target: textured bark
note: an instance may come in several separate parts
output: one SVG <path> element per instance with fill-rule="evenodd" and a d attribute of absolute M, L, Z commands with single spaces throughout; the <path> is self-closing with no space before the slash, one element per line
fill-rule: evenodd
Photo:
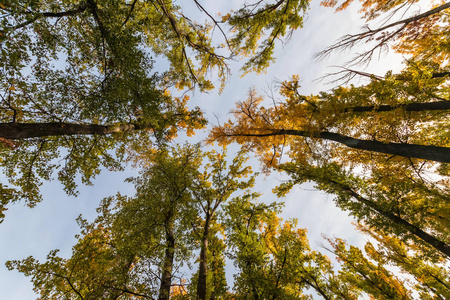
<path fill-rule="evenodd" d="M 450 148 L 444 147 L 411 144 L 389 143 L 384 143 L 376 141 L 364 140 L 354 138 L 342 135 L 338 133 L 326 132 L 312 132 L 296 130 L 289 130 L 282 129 L 278 130 L 272 130 L 267 133 L 225 133 L 226 136 L 231 136 L 264 137 L 280 135 L 290 135 L 314 138 L 318 138 L 335 141 L 345 145 L 351 148 L 399 156 L 424 159 L 439 162 L 450 163 Z"/>
<path fill-rule="evenodd" d="M 8 139 L 16 140 L 33 138 L 53 136 L 76 135 L 91 135 L 95 134 L 100 135 L 105 135 L 117 132 L 125 132 L 142 129 L 138 124 L 125 124 L 114 126 L 87 124 L 59 123 L 0 123 L 0 137 Z"/>
<path fill-rule="evenodd" d="M 347 108 L 343 111 L 348 112 L 371 112 L 369 111 L 378 112 L 382 112 L 391 111 L 396 109 L 401 108 L 406 111 L 414 111 L 418 112 L 427 111 L 450 110 L 450 101 L 435 101 L 437 102 L 417 103 L 412 103 L 396 106 L 387 105 L 375 106 L 356 106 Z"/>
<path fill-rule="evenodd" d="M 164 262 L 162 270 L 162 274 L 159 295 L 158 300 L 169 300 L 170 296 L 170 292 L 172 280 L 172 275 L 174 258 L 175 246 L 175 240 L 173 231 L 174 230 L 170 227 L 166 229 L 166 246 Z"/>
<path fill-rule="evenodd" d="M 364 150 L 388 154 L 400 156 L 418 158 L 441 162 L 450 163 L 450 148 L 433 146 L 411 144 L 389 143 L 384 143 L 376 141 L 371 141 L 358 139 L 331 132 L 320 132 L 317 137 L 321 138 L 331 140 L 341 143 L 351 148 Z"/>
<path fill-rule="evenodd" d="M 212 215 L 208 214 L 207 213 L 205 222 L 203 235 L 201 243 L 200 259 L 199 266 L 199 273 L 197 287 L 197 299 L 206 300 L 206 286 L 207 264 L 207 254 L 209 239 L 208 240 L 209 235 L 211 219 Z"/>
<path fill-rule="evenodd" d="M 375 202 L 365 198 L 360 195 L 351 189 L 350 187 L 330 179 L 321 179 L 321 181 L 327 182 L 337 188 L 337 189 L 347 193 L 359 202 L 369 207 L 395 224 L 404 229 L 408 231 L 429 245 L 442 253 L 448 257 L 450 257 L 450 245 L 446 244 L 435 237 L 427 233 L 418 227 L 390 212 L 385 210 L 381 207 Z"/>
<path fill-rule="evenodd" d="M 211 254 L 212 258 L 213 261 L 211 265 L 211 269 L 213 270 L 212 277 L 212 285 L 213 287 L 210 295 L 209 300 L 215 300 L 216 298 L 215 292 L 215 288 L 217 285 L 217 279 L 216 272 L 213 271 L 219 266 L 217 266 L 217 262 L 215 258 L 215 251 L 213 250 Z"/>

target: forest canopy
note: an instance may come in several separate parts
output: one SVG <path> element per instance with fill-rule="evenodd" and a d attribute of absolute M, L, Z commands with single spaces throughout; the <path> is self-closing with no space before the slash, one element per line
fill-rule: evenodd
<path fill-rule="evenodd" d="M 356 33 L 350 32 L 319 52 L 315 58 L 325 59 L 337 51 L 349 51 L 350 61 L 333 74 L 321 74 L 337 86 L 308 96 L 302 90 L 300 75 L 287 74 L 267 96 L 250 86 L 245 100 L 236 102 L 229 121 L 218 118 L 217 125 L 209 126 L 209 113 L 202 107 L 192 107 L 192 97 L 215 90 L 224 91 L 233 66 L 240 62 L 240 75 L 265 72 L 282 51 L 281 46 L 297 33 L 315 30 L 307 27 L 308 10 L 315 2 L 291 0 L 245 2 L 216 13 L 205 2 L 119 0 L 51 1 L 14 0 L 0 4 L 0 167 L 4 175 L 0 187 L 0 224 L 12 203 L 24 203 L 31 207 L 44 200 L 40 188 L 44 182 L 58 179 L 67 195 L 77 195 L 79 182 L 89 184 L 104 171 L 122 171 L 132 162 L 135 168 L 128 182 L 134 185 L 135 195 L 115 194 L 101 200 L 95 220 L 76 219 L 81 230 L 70 257 L 58 256 L 58 250 L 51 251 L 43 263 L 32 256 L 6 261 L 7 268 L 28 275 L 41 299 L 372 299 L 450 299 L 449 265 L 450 249 L 450 161 L 449 22 L 450 4 L 440 0 L 430 5 L 412 1 L 322 1 L 320 5 L 342 11 L 358 6 L 361 19 L 367 24 Z M 332 196 L 335 206 L 351 215 L 356 229 L 368 237 L 364 248 L 359 248 L 338 237 L 328 237 L 320 252 L 310 245 L 306 229 L 299 228 L 297 219 L 282 219 L 283 198 L 298 185 L 313 182 L 316 189 Z M 387 50 L 403 55 L 403 69 L 382 75 L 368 73 L 364 67 L 377 58 L 382 62 Z M 279 171 L 289 178 L 272 190 L 277 197 L 264 202 L 254 184 L 261 178 L 255 170 L 256 166 L 269 178 Z M 204 144 L 193 143 L 191 136 L 205 127 L 210 132 Z M 237 154 L 225 149 L 232 144 L 241 147 Z M 249 162 L 251 156 L 260 159 L 260 168 Z"/>

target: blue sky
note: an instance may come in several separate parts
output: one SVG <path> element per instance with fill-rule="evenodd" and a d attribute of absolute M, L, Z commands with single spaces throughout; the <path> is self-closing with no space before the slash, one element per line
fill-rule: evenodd
<path fill-rule="evenodd" d="M 124 194 L 133 194 L 133 185 L 123 182 L 125 178 L 137 175 L 137 171 L 129 167 L 124 172 L 116 173 L 104 171 L 96 179 L 93 186 L 79 186 L 80 195 L 76 198 L 65 195 L 60 184 L 56 181 L 43 184 L 42 191 L 44 200 L 31 210 L 20 203 L 11 206 L 7 212 L 5 220 L 0 226 L 0 300 L 19 300 L 36 298 L 29 279 L 15 271 L 8 271 L 4 265 L 5 260 L 22 259 L 31 255 L 43 261 L 50 250 L 61 249 L 60 255 L 64 257 L 70 256 L 71 248 L 77 240 L 73 236 L 80 231 L 74 220 L 81 214 L 90 221 L 96 216 L 95 210 L 102 198 L 120 192 Z M 212 124 L 216 123 L 215 115 L 222 123 L 231 116 L 227 113 L 234 107 L 234 103 L 245 99 L 249 88 L 254 87 L 261 92 L 276 79 L 284 80 L 295 74 L 300 74 L 302 87 L 301 93 L 310 94 L 332 88 L 313 81 L 333 69 L 327 68 L 332 65 L 341 65 L 352 57 L 347 53 L 336 53 L 327 59 L 317 62 L 312 56 L 346 33 L 356 33 L 363 24 L 357 12 L 357 5 L 353 5 L 349 9 L 337 14 L 330 8 L 319 7 L 318 2 L 313 2 L 303 29 L 296 31 L 290 41 L 284 45 L 279 44 L 276 51 L 277 61 L 262 75 L 250 74 L 242 78 L 239 73 L 240 62 L 232 63 L 232 75 L 221 95 L 216 92 L 205 94 L 195 91 L 188 106 L 200 106 L 205 112 Z M 284 219 L 297 218 L 299 227 L 308 228 L 308 237 L 313 248 L 320 249 L 319 244 L 324 243 L 321 234 L 341 237 L 358 246 L 362 246 L 367 238 L 356 232 L 351 224 L 352 219 L 335 207 L 331 196 L 313 189 L 312 183 L 296 187 L 284 200 L 286 204 L 282 215 Z M 285 178 L 282 174 L 273 173 L 269 177 L 259 176 L 255 190 L 263 193 L 262 201 L 272 202 L 277 198 L 270 191 Z M 399 70 L 401 61 L 401 57 L 389 55 L 373 62 L 366 71 L 382 75 L 388 70 Z M 211 11 L 226 11 L 215 1 L 208 1 L 205 7 Z M 194 144 L 206 136 L 206 131 L 199 131 L 197 135 L 188 140 Z M 252 161 L 255 170 L 259 168 L 258 161 Z M 184 138 L 180 138 L 176 142 L 184 143 Z M 237 148 L 231 147 L 230 156 Z M 225 6 L 232 5 L 227 1 Z M 233 1 L 238 4 L 242 1 Z"/>

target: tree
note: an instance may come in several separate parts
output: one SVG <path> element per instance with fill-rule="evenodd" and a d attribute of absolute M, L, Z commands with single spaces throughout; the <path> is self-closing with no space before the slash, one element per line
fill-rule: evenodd
<path fill-rule="evenodd" d="M 360 12 L 364 13 L 364 17 L 367 22 L 384 17 L 383 25 L 375 29 L 371 29 L 367 23 L 365 26 L 363 32 L 356 34 L 349 34 L 344 36 L 334 44 L 317 54 L 317 57 L 322 58 L 337 50 L 341 50 L 350 49 L 358 44 L 374 42 L 370 49 L 356 55 L 352 61 L 352 64 L 365 64 L 369 63 L 375 53 L 389 50 L 390 44 L 393 44 L 393 49 L 399 53 L 411 55 L 418 59 L 430 60 L 440 64 L 449 65 L 445 62 L 449 55 L 447 38 L 448 22 L 448 13 L 447 9 L 450 8 L 450 4 L 443 1 L 439 4 L 425 12 L 418 11 L 411 16 L 394 22 L 388 23 L 396 14 L 404 15 L 416 0 L 385 2 L 387 1 L 375 1 L 361 0 L 362 6 Z M 341 4 L 335 11 L 340 11 L 346 9 L 354 0 L 348 0 Z M 324 6 L 329 6 L 333 7 L 337 5 L 338 1 L 334 0 L 325 0 L 320 3 Z"/>
<path fill-rule="evenodd" d="M 161 299 L 169 299 L 173 278 L 177 265 L 187 260 L 191 254 L 193 239 L 189 237 L 192 231 L 191 224 L 197 213 L 191 206 L 193 199 L 191 198 L 192 180 L 201 164 L 202 155 L 197 146 L 184 146 L 169 150 L 164 148 L 154 154 L 152 150 L 147 155 L 147 167 L 142 171 L 141 176 L 131 180 L 136 184 L 136 197 L 126 197 L 119 195 L 104 199 L 98 210 L 100 214 L 92 224 L 79 220 L 82 230 L 78 243 L 74 246 L 71 258 L 65 260 L 56 256 L 56 251 L 52 252 L 45 263 L 41 264 L 31 257 L 21 262 L 10 262 L 9 267 L 16 266 L 28 276 L 32 276 L 36 288 L 44 298 L 54 295 L 56 297 L 63 295 L 70 298 L 94 299 L 109 296 L 114 299 L 126 295 L 130 297 L 137 296 L 152 300 L 156 295 Z"/>
<path fill-rule="evenodd" d="M 149 1 L 90 0 L 82 1 L 31 1 L 15 0 L 1 5 L 0 42 L 2 55 L 0 61 L 0 144 L 3 158 L 2 163 L 10 183 L 1 186 L 1 218 L 9 202 L 25 199 L 30 207 L 41 201 L 38 188 L 42 180 L 49 180 L 55 170 L 59 168 L 58 176 L 69 193 L 74 194 L 76 185 L 72 178 L 81 173 L 83 183 L 89 183 L 91 178 L 100 172 L 100 168 L 119 169 L 123 164 L 124 148 L 133 148 L 133 141 L 150 144 L 155 134 L 158 140 L 173 138 L 178 129 L 187 129 L 190 133 L 206 124 L 199 108 L 187 109 L 187 98 L 171 97 L 166 88 L 172 86 L 181 89 L 199 88 L 202 92 L 214 87 L 209 77 L 215 75 L 223 88 L 228 73 L 227 60 L 237 55 L 247 55 L 261 46 L 262 56 L 246 65 L 247 69 L 263 70 L 273 58 L 274 42 L 300 26 L 308 4 L 304 1 L 280 1 L 274 5 L 261 1 L 230 14 L 218 21 L 196 1 L 191 2 L 211 20 L 202 24 L 186 16 L 179 5 L 167 0 Z M 163 55 L 170 63 L 169 70 L 161 74 L 152 73 L 153 61 L 152 56 Z M 218 28 L 227 47 L 213 44 L 213 28 Z M 52 162 L 60 156 L 60 151 L 69 153 L 63 158 L 64 166 Z M 236 35 L 226 35 L 223 26 L 233 26 Z M 246 22 L 258 30 L 247 31 Z M 267 28 L 273 28 L 273 32 L 265 38 Z M 116 157 L 110 153 L 116 149 Z"/>
<path fill-rule="evenodd" d="M 73 249 L 71 258 L 65 259 L 57 256 L 58 250 L 51 251 L 47 257 L 47 262 L 41 263 L 31 256 L 21 261 L 13 261 L 6 263 L 9 269 L 16 268 L 25 275 L 32 277 L 35 291 L 40 293 L 41 299 L 54 299 L 63 296 L 67 299 L 97 299 L 101 298 L 114 299 L 140 297 L 144 299 L 152 299 L 152 282 L 143 277 L 141 278 L 133 276 L 139 268 L 137 253 L 124 251 L 116 247 L 115 242 L 110 230 L 94 224 L 86 224 L 86 221 L 79 219 L 79 223 L 83 228 L 82 235 Z"/>
<path fill-rule="evenodd" d="M 385 80 L 374 79 L 367 86 L 334 89 L 331 93 L 322 93 L 317 96 L 303 96 L 298 93 L 298 77 L 283 83 L 280 92 L 286 98 L 285 102 L 275 104 L 271 109 L 260 105 L 264 99 L 251 90 L 247 101 L 238 103 L 233 113 L 237 121 L 229 121 L 222 126 L 215 127 L 211 132 L 210 140 L 226 144 L 235 141 L 256 150 L 264 162 L 270 165 L 278 158 L 284 145 L 289 145 L 293 154 L 300 156 L 298 160 L 306 160 L 322 155 L 324 146 L 328 149 L 326 156 L 333 158 L 340 158 L 344 161 L 361 162 L 378 157 L 384 160 L 384 156 L 376 156 L 375 152 L 411 158 L 419 158 L 448 163 L 450 155 L 445 131 L 438 130 L 447 126 L 446 117 L 449 102 L 445 99 L 447 91 L 444 78 L 431 78 L 425 73 L 420 74 L 408 67 L 401 75 L 388 75 Z M 445 106 L 440 110 L 425 110 L 426 105 L 433 106 L 436 100 Z M 430 121 L 436 122 L 437 130 L 431 129 L 428 125 Z M 425 134 L 433 145 L 423 145 Z M 326 140 L 334 141 L 346 147 L 327 143 Z M 412 104 L 417 105 L 417 111 L 412 111 Z M 364 150 L 369 152 L 352 150 L 348 148 Z"/>
<path fill-rule="evenodd" d="M 12 185 L 17 186 L 17 190 L 4 190 L 1 195 L 11 197 L 4 202 L 25 199 L 31 207 L 40 200 L 38 189 L 40 179 L 49 180 L 54 170 L 60 168 L 58 176 L 67 191 L 73 194 L 75 185 L 73 178 L 81 172 L 83 182 L 87 182 L 103 168 L 118 169 L 121 165 L 125 146 L 138 137 L 150 142 L 151 132 L 162 138 L 171 138 L 178 128 L 190 126 L 194 128 L 202 127 L 205 121 L 198 108 L 189 111 L 186 107 L 186 99 L 174 98 L 157 87 L 159 78 L 151 73 L 153 62 L 141 47 L 143 40 L 136 35 L 140 26 L 138 18 L 133 14 L 126 18 L 131 8 L 111 1 L 102 4 L 100 9 L 95 1 L 83 2 L 78 6 L 69 1 L 53 5 L 49 2 L 24 2 L 16 1 L 2 7 L 2 57 L 1 62 L 2 108 L 0 113 L 2 121 L 2 164 Z M 63 167 L 54 162 L 64 148 L 68 150 Z M 148 132 L 130 132 L 140 128 L 149 128 Z M 116 160 L 111 153 L 113 149 L 117 150 Z M 103 138 L 98 136 L 105 134 L 111 135 Z"/>
<path fill-rule="evenodd" d="M 339 239 L 329 240 L 333 248 L 332 252 L 336 255 L 342 266 L 339 276 L 342 281 L 347 282 L 351 286 L 370 295 L 372 299 L 411 299 L 409 290 L 404 286 L 403 282 L 384 267 L 383 261 L 375 259 L 379 257 L 371 257 L 371 260 L 365 257 L 362 250 L 351 245 L 347 250 L 345 241 Z"/>
<path fill-rule="evenodd" d="M 268 67 L 269 63 L 274 61 L 274 50 L 276 40 L 286 35 L 289 37 L 295 29 L 302 28 L 303 22 L 303 14 L 308 8 L 308 1 L 302 0 L 278 0 L 274 3 L 265 3 L 261 0 L 251 4 L 246 4 L 234 13 L 225 15 L 222 20 L 228 23 L 236 33 L 230 40 L 232 47 L 238 54 L 242 54 L 251 58 L 243 66 L 243 71 L 247 72 L 252 71 L 260 72 L 264 70 Z M 258 41 L 263 35 L 264 32 L 264 40 L 258 44 Z"/>
<path fill-rule="evenodd" d="M 191 225 L 197 214 L 196 210 L 192 206 L 193 199 L 191 193 L 193 186 L 193 179 L 197 175 L 203 156 L 198 146 L 185 145 L 171 149 L 163 148 L 156 152 L 151 151 L 143 154 L 140 161 L 147 164 L 139 177 L 131 180 L 135 183 L 138 197 L 122 202 L 117 202 L 112 220 L 107 221 L 117 227 L 116 231 L 119 236 L 124 237 L 123 245 L 125 248 L 132 247 L 139 249 L 144 245 L 148 245 L 159 253 L 155 263 L 158 268 L 159 275 L 153 280 L 160 281 L 158 299 L 169 299 L 177 263 L 184 261 L 189 257 L 190 252 L 193 248 L 192 241 L 189 237 L 192 230 Z M 152 252 L 142 252 L 142 259 L 151 260 Z M 103 214 L 107 215 L 108 211 L 106 209 Z"/>
<path fill-rule="evenodd" d="M 361 296 L 366 295 L 374 299 L 410 299 L 410 290 L 405 283 L 385 267 L 386 263 L 376 256 L 372 257 L 368 251 L 363 251 L 353 246 L 348 247 L 342 239 L 328 239 L 332 247 L 331 252 L 335 254 L 338 260 L 339 272 L 335 272 L 329 258 L 317 251 L 313 251 L 310 247 L 306 235 L 306 230 L 296 228 L 294 220 L 282 223 L 276 214 L 278 204 L 267 205 L 254 203 L 255 195 L 247 195 L 229 202 L 226 208 L 226 219 L 228 244 L 230 248 L 230 257 L 239 271 L 235 277 L 234 296 L 239 299 L 310 299 L 311 288 L 320 297 L 324 299 L 357 299 Z"/>
<path fill-rule="evenodd" d="M 322 93 L 317 96 L 301 96 L 298 91 L 298 78 L 281 83 L 280 93 L 287 99 L 268 108 L 261 105 L 263 99 L 252 92 L 246 102 L 237 104 L 237 108 L 234 112 L 235 119 L 213 129 L 209 140 L 227 144 L 235 140 L 246 149 L 255 151 L 266 167 L 287 171 L 293 180 L 281 187 L 280 191 L 288 189 L 294 184 L 311 180 L 318 183 L 318 188 L 337 195 L 336 202 L 340 208 L 349 210 L 358 218 L 386 233 L 396 235 L 404 241 L 412 240 L 425 247 L 430 255 L 449 255 L 448 224 L 444 214 L 448 211 L 448 173 L 447 169 L 450 153 L 448 146 L 448 89 L 444 78 L 431 75 L 439 72 L 439 66 L 432 64 L 418 68 L 410 66 L 398 75 L 387 74 L 386 78 L 373 78 L 369 84 L 360 87 L 338 88 L 329 93 Z M 290 160 L 284 164 L 279 163 L 284 146 L 288 149 Z M 443 162 L 442 164 L 413 158 L 415 157 Z M 357 152 L 353 149 L 370 150 Z M 338 141 L 331 144 L 325 140 Z M 380 156 L 377 152 L 390 154 Z M 432 144 L 428 146 L 418 145 L 425 143 Z M 415 153 L 415 147 L 422 150 Z M 435 173 L 428 177 L 427 172 Z M 434 105 L 441 108 L 435 110 Z"/>
<path fill-rule="evenodd" d="M 192 201 L 189 191 L 194 176 L 201 163 L 202 157 L 198 147 L 185 146 L 170 151 L 162 150 L 146 158 L 149 164 L 140 177 L 132 180 L 136 184 L 137 195 L 132 198 L 120 196 L 106 198 L 98 210 L 101 214 L 92 224 L 79 220 L 83 230 L 71 258 L 65 260 L 56 256 L 56 252 L 51 252 L 46 263 L 40 264 L 31 257 L 21 262 L 11 262 L 10 267 L 14 265 L 23 270 L 30 270 L 24 273 L 33 277 L 36 289 L 40 291 L 42 297 L 64 295 L 71 298 L 94 299 L 108 296 L 115 299 L 123 296 L 132 297 L 136 296 L 151 299 L 156 295 L 161 299 L 169 299 L 176 264 L 184 261 L 190 256 L 189 232 L 191 228 L 191 219 L 196 215 L 189 205 Z M 115 268 L 110 266 L 123 265 L 125 267 Z"/>
<path fill-rule="evenodd" d="M 225 157 L 225 153 L 215 153 L 214 151 L 207 154 L 210 163 L 205 166 L 205 170 L 197 177 L 195 184 L 195 188 L 192 192 L 198 206 L 198 210 L 203 216 L 198 215 L 201 219 L 203 228 L 197 233 L 200 241 L 199 269 L 198 274 L 196 293 L 198 299 L 205 300 L 210 292 L 207 289 L 207 278 L 210 247 L 210 241 L 213 236 L 211 230 L 216 222 L 216 215 L 220 208 L 235 192 L 248 189 L 254 185 L 254 177 L 251 173 L 251 166 L 244 166 L 247 159 L 242 151 L 235 156 L 228 167 Z M 243 178 L 250 176 L 247 181 Z"/>
<path fill-rule="evenodd" d="M 445 219 L 445 212 L 448 208 L 444 203 L 448 201 L 449 194 L 437 189 L 431 189 L 421 182 L 414 182 L 410 180 L 402 180 L 393 176 L 382 178 L 387 175 L 373 174 L 369 182 L 365 182 L 363 178 L 359 178 L 339 168 L 338 164 L 327 164 L 320 166 L 297 165 L 293 163 L 282 164 L 280 169 L 285 171 L 291 176 L 291 180 L 277 187 L 278 195 L 283 195 L 295 184 L 299 184 L 309 180 L 317 182 L 317 188 L 336 195 L 335 202 L 342 209 L 349 210 L 359 221 L 363 220 L 367 224 L 389 234 L 394 234 L 406 242 L 412 240 L 425 245 L 425 249 L 431 247 L 440 252 L 448 258 L 450 257 L 450 247 L 448 239 L 448 223 Z"/>
<path fill-rule="evenodd" d="M 449 297 L 450 293 L 450 285 L 448 279 L 449 277 L 448 270 L 445 266 L 446 260 L 439 258 L 437 259 L 422 252 L 412 244 L 403 242 L 394 236 L 384 234 L 360 223 L 357 225 L 361 230 L 376 240 L 377 244 L 377 248 L 371 243 L 366 244 L 366 251 L 370 256 L 382 261 L 386 264 L 390 264 L 399 267 L 401 271 L 414 277 L 414 288 L 419 292 L 421 299 L 445 299 Z"/>

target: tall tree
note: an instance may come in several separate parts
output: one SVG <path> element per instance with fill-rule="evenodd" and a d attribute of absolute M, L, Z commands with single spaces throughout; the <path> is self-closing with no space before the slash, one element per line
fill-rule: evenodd
<path fill-rule="evenodd" d="M 268 108 L 261 105 L 264 99 L 251 90 L 248 100 L 238 103 L 234 112 L 235 119 L 213 129 L 210 138 L 226 144 L 235 141 L 255 150 L 268 165 L 275 163 L 285 145 L 290 145 L 290 152 L 301 160 L 313 159 L 321 155 L 334 159 L 355 163 L 364 163 L 377 157 L 382 160 L 387 156 L 375 154 L 380 153 L 411 158 L 419 158 L 446 163 L 450 162 L 450 151 L 448 147 L 446 130 L 448 111 L 447 89 L 444 78 L 429 78 L 429 73 L 419 73 L 412 68 L 406 68 L 403 73 L 396 75 L 388 74 L 384 80 L 374 79 L 367 86 L 334 89 L 331 93 L 322 93 L 316 96 L 303 96 L 298 93 L 298 77 L 283 83 L 279 92 L 287 99 Z M 441 110 L 419 108 L 422 104 L 436 102 L 444 104 Z M 431 120 L 437 126 L 432 128 L 428 125 Z M 414 104 L 419 107 L 414 111 L 410 105 Z M 330 143 L 326 141 L 333 141 L 338 143 Z M 351 149 L 366 150 L 357 151 Z"/>
<path fill-rule="evenodd" d="M 2 91 L 0 112 L 2 144 L 2 165 L 10 182 L 17 190 L 5 185 L 2 203 L 25 198 L 31 207 L 40 200 L 38 188 L 42 180 L 50 180 L 53 170 L 60 168 L 58 175 L 68 192 L 73 193 L 75 186 L 73 179 L 79 172 L 86 183 L 104 167 L 117 170 L 121 165 L 125 146 L 137 138 L 151 142 L 152 132 L 159 138 L 171 138 L 177 129 L 184 127 L 201 128 L 205 122 L 199 109 L 187 110 L 186 99 L 177 99 L 162 91 L 157 86 L 159 78 L 151 73 L 153 62 L 142 46 L 146 38 L 137 34 L 142 28 L 139 19 L 143 18 L 144 9 L 138 14 L 133 13 L 134 6 L 114 1 L 106 1 L 100 4 L 93 1 L 82 2 L 78 5 L 70 1 L 54 2 L 13 1 L 2 6 L 1 37 L 2 50 L 0 82 Z M 65 164 L 61 165 L 55 161 L 63 150 Z M 147 132 L 134 132 L 141 128 L 148 128 Z M 115 158 L 111 150 L 117 150 Z M 110 136 L 98 137 L 105 134 Z"/>
<path fill-rule="evenodd" d="M 152 278 L 138 277 L 133 276 L 140 268 L 137 253 L 118 248 L 111 231 L 100 224 L 89 224 L 85 221 L 78 219 L 83 229 L 79 240 L 73 248 L 72 256 L 66 260 L 56 255 L 58 250 L 50 252 L 45 262 L 41 263 L 31 256 L 21 261 L 13 261 L 6 263 L 9 270 L 14 268 L 31 277 L 35 291 L 39 293 L 42 299 L 53 299 L 61 297 L 68 299 L 99 299 L 103 298 L 112 299 L 140 297 L 144 299 L 152 299 L 155 283 Z"/>
<path fill-rule="evenodd" d="M 201 213 L 200 217 L 202 221 L 202 230 L 198 233 L 200 242 L 199 268 L 196 291 L 197 298 L 205 300 L 211 291 L 207 290 L 208 263 L 210 258 L 210 241 L 212 238 L 212 234 L 211 230 L 214 223 L 216 223 L 216 215 L 222 206 L 235 192 L 245 190 L 253 186 L 254 182 L 254 177 L 251 173 L 251 167 L 244 165 L 247 159 L 243 152 L 238 153 L 233 159 L 229 166 L 227 166 L 226 155 L 224 152 L 220 153 L 215 153 L 214 151 L 207 154 L 210 163 L 205 166 L 205 170 L 199 175 L 194 184 L 195 188 L 192 192 Z M 249 179 L 243 179 L 249 176 Z"/>
<path fill-rule="evenodd" d="M 95 299 L 108 296 L 113 299 L 121 297 L 142 297 L 146 299 L 169 299 L 174 277 L 178 265 L 188 260 L 194 247 L 194 240 L 192 236 L 192 222 L 196 220 L 197 212 L 194 208 L 191 193 L 192 185 L 202 161 L 202 154 L 198 147 L 188 145 L 171 149 L 162 149 L 158 152 L 150 151 L 145 154 L 147 165 L 138 178 L 129 179 L 135 183 L 137 194 L 133 197 L 118 196 L 105 198 L 98 210 L 100 214 L 92 224 L 79 219 L 83 230 L 73 250 L 72 257 L 68 259 L 62 259 L 52 252 L 45 263 L 40 263 L 31 257 L 21 262 L 16 261 L 9 264 L 10 268 L 15 266 L 24 272 L 26 276 L 31 276 L 36 289 L 45 299 L 51 295 L 58 297 L 63 295 L 70 298 Z"/>
<path fill-rule="evenodd" d="M 380 232 L 358 222 L 358 228 L 376 240 L 377 248 L 371 243 L 367 243 L 365 248 L 368 255 L 382 261 L 386 264 L 390 264 L 398 267 L 404 273 L 414 277 L 414 287 L 418 292 L 422 299 L 447 299 L 450 295 L 450 283 L 448 279 L 450 275 L 445 265 L 448 261 L 428 255 L 410 243 L 406 243 L 391 235 L 387 235 Z"/>
<path fill-rule="evenodd" d="M 295 184 L 299 184 L 309 180 L 316 182 L 319 189 L 337 195 L 335 201 L 340 208 L 350 211 L 352 215 L 372 226 L 390 234 L 395 234 L 405 241 L 412 240 L 421 244 L 425 245 L 425 249 L 430 247 L 438 251 L 445 257 L 450 258 L 450 245 L 448 227 L 448 221 L 445 217 L 448 207 L 447 203 L 449 198 L 448 190 L 431 189 L 421 182 L 414 182 L 410 179 L 402 180 L 396 176 L 383 177 L 387 175 L 374 174 L 367 181 L 339 168 L 338 164 L 327 164 L 320 166 L 297 165 L 293 163 L 285 163 L 280 168 L 288 173 L 292 179 L 278 187 L 277 190 L 281 196 Z"/>
<path fill-rule="evenodd" d="M 49 180 L 59 167 L 58 177 L 69 193 L 75 193 L 75 177 L 79 172 L 86 183 L 104 167 L 115 170 L 121 167 L 124 150 L 135 140 L 149 145 L 153 133 L 159 139 L 173 137 L 178 129 L 184 128 L 190 131 L 204 126 L 206 122 L 199 108 L 187 109 L 187 96 L 180 99 L 169 95 L 166 89 L 170 85 L 180 89 L 198 88 L 203 91 L 213 88 L 213 82 L 208 78 L 216 76 L 222 88 L 228 74 L 227 60 L 237 55 L 247 55 L 261 46 L 263 56 L 259 55 L 257 61 L 251 58 L 246 68 L 261 71 L 273 60 L 274 42 L 300 26 L 308 5 L 307 1 L 280 1 L 274 5 L 266 1 L 259 1 L 250 7 L 245 5 L 234 13 L 227 14 L 222 20 L 217 20 L 197 1 L 191 1 L 210 20 L 203 24 L 187 16 L 174 1 L 161 0 L 153 1 L 88 0 L 84 1 L 34 1 L 14 0 L 1 5 L 0 36 L 1 54 L 0 63 L 0 144 L 3 159 L 1 163 L 10 183 L 1 185 L 1 218 L 9 202 L 25 199 L 33 207 L 40 199 L 38 188 L 42 180 Z M 163 55 L 170 63 L 169 70 L 160 74 L 153 73 L 153 56 Z M 213 32 L 217 27 L 227 47 L 214 44 Z M 61 154 L 68 151 L 63 164 L 53 163 Z M 236 35 L 224 33 L 228 30 L 222 27 L 232 26 Z M 269 27 L 274 31 L 268 36 L 264 36 Z M 247 30 L 246 22 L 250 22 L 253 30 Z M 116 157 L 110 153 L 117 149 Z"/>
<path fill-rule="evenodd" d="M 139 249 L 141 242 L 154 239 L 161 249 L 161 262 L 157 263 L 159 270 L 159 277 L 160 282 L 158 294 L 158 300 L 169 299 L 177 263 L 187 259 L 189 252 L 192 248 L 192 239 L 189 239 L 189 235 L 192 230 L 191 225 L 196 216 L 196 212 L 192 205 L 193 201 L 191 193 L 193 186 L 193 179 L 197 175 L 203 156 L 198 146 L 185 145 L 171 149 L 162 149 L 156 152 L 144 153 L 141 159 L 146 165 L 139 177 L 133 179 L 137 190 L 137 197 L 116 206 L 118 210 L 114 216 L 114 221 L 118 226 L 121 236 L 128 237 L 124 242 L 128 247 L 132 244 L 129 240 L 135 240 L 134 244 Z"/>
<path fill-rule="evenodd" d="M 301 183 L 310 180 L 317 182 L 319 188 L 338 195 L 336 202 L 341 208 L 350 210 L 353 215 L 388 234 L 394 234 L 405 241 L 410 239 L 423 246 L 430 255 L 449 255 L 448 220 L 445 216 L 448 209 L 448 164 L 450 157 L 448 133 L 448 90 L 446 79 L 432 74 L 441 69 L 434 63 L 419 67 L 409 66 L 398 75 L 388 74 L 384 79 L 374 78 L 369 84 L 360 87 L 338 88 L 330 92 L 306 97 L 298 93 L 298 78 L 282 83 L 280 91 L 286 102 L 273 103 L 273 107 L 263 107 L 263 98 L 251 92 L 248 100 L 238 104 L 234 111 L 235 119 L 213 129 L 210 138 L 224 144 L 236 141 L 246 149 L 256 152 L 267 168 L 271 167 L 287 171 L 296 183 Z M 279 162 L 284 148 L 288 149 L 289 162 L 280 166 Z M 441 106 L 435 111 L 434 105 Z"/>
<path fill-rule="evenodd" d="M 364 252 L 356 247 L 352 246 L 347 250 L 345 241 L 339 239 L 329 240 L 332 246 L 332 251 L 337 257 L 340 268 L 339 272 L 335 272 L 329 258 L 317 251 L 311 250 L 306 234 L 306 230 L 296 228 L 295 220 L 282 223 L 276 215 L 277 205 L 256 204 L 252 199 L 255 195 L 247 195 L 228 203 L 226 210 L 227 239 L 230 250 L 230 256 L 238 270 L 236 277 L 233 296 L 240 299 L 310 299 L 312 291 L 322 299 L 357 299 L 364 295 L 374 299 L 411 299 L 408 287 L 390 271 L 385 268 L 384 262 L 368 258 Z"/>
<path fill-rule="evenodd" d="M 351 245 L 348 250 L 344 241 L 340 239 L 329 240 L 333 249 L 332 251 L 337 257 L 342 268 L 339 275 L 340 279 L 356 289 L 362 291 L 367 294 L 373 299 L 412 299 L 409 288 L 407 289 L 401 279 L 397 278 L 393 273 L 385 268 L 383 260 L 376 260 L 377 257 L 371 257 L 372 259 L 367 258 L 362 250 Z"/>

